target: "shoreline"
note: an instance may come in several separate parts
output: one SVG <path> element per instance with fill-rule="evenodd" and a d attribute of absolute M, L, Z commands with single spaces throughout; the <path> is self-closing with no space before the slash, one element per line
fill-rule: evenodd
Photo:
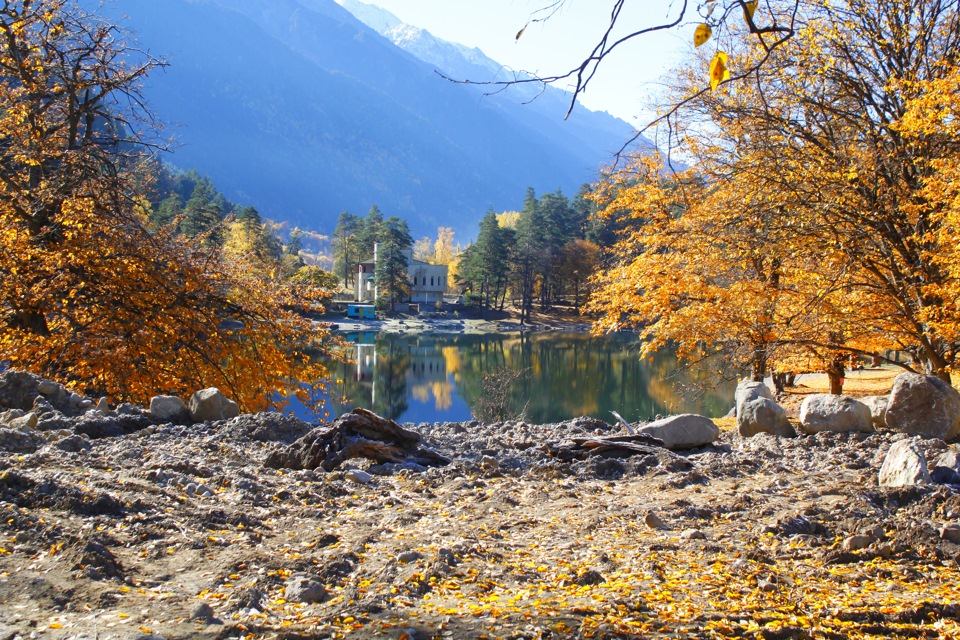
<path fill-rule="evenodd" d="M 419 335 L 430 334 L 477 335 L 504 333 L 543 332 L 547 331 L 554 332 L 588 333 L 590 329 L 590 322 L 538 322 L 522 325 L 512 318 L 498 319 L 466 318 L 438 318 L 418 316 L 396 316 L 391 318 L 370 320 L 345 318 L 322 322 L 330 325 L 335 333 L 371 332 L 380 333 Z"/>

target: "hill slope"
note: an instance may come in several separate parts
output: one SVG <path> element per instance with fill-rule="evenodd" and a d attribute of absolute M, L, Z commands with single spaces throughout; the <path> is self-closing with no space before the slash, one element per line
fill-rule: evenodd
<path fill-rule="evenodd" d="M 434 67 L 392 44 L 331 0 L 275 0 L 267 4 L 250 0 L 129 0 L 122 9 L 143 48 L 167 58 L 172 66 L 151 76 L 145 90 L 152 107 L 162 120 L 176 123 L 174 164 L 206 173 L 232 199 L 256 206 L 265 215 L 311 228 L 329 230 L 341 209 L 361 213 L 376 203 L 389 215 L 407 216 L 416 235 L 432 231 L 440 223 L 469 235 L 489 206 L 502 210 L 518 206 L 527 185 L 543 192 L 561 188 L 570 194 L 586 181 L 630 133 L 625 122 L 588 131 L 505 100 L 481 99 L 478 88 L 450 83 L 434 73 Z"/>

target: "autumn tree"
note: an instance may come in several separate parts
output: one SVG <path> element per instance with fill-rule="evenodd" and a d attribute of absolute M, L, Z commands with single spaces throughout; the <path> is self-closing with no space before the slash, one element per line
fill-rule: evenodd
<path fill-rule="evenodd" d="M 66 0 L 24 0 L 0 6 L 0 142 L 0 358 L 10 364 L 112 399 L 145 402 L 158 392 L 185 396 L 199 388 L 217 385 L 248 411 L 283 406 L 290 394 L 315 407 L 321 406 L 326 369 L 312 357 L 325 351 L 328 335 L 285 307 L 314 307 L 312 300 L 295 298 L 268 280 L 234 267 L 234 261 L 215 246 L 185 238 L 170 225 L 151 234 L 141 210 L 156 162 L 141 162 L 136 145 L 142 124 L 150 118 L 137 108 L 143 103 L 135 88 L 159 63 L 123 46 L 119 31 Z"/>
<path fill-rule="evenodd" d="M 949 135 L 915 128 L 909 138 L 901 131 L 906 112 L 923 94 L 922 84 L 948 75 L 960 32 L 956 2 L 921 2 L 917 0 L 853 0 L 837 3 L 800 2 L 797 14 L 802 21 L 792 39 L 772 52 L 744 48 L 736 37 L 716 43 L 750 71 L 749 82 L 721 84 L 706 92 L 699 89 L 707 53 L 676 73 L 675 87 L 667 102 L 685 104 L 673 132 L 696 163 L 698 177 L 709 189 L 687 189 L 666 209 L 664 195 L 651 175 L 631 184 L 623 171 L 614 178 L 619 184 L 609 202 L 639 219 L 662 211 L 662 233 L 655 238 L 640 229 L 624 233 L 621 260 L 602 276 L 603 290 L 596 299 L 612 327 L 624 316 L 685 340 L 691 353 L 698 333 L 717 329 L 726 313 L 750 310 L 755 329 L 740 328 L 737 335 L 753 335 L 754 350 L 778 361 L 808 357 L 837 378 L 837 359 L 848 353 L 880 354 L 890 348 L 912 351 L 927 372 L 946 377 L 957 356 L 957 343 L 929 320 L 935 316 L 955 324 L 956 315 L 938 292 L 949 277 L 937 257 L 946 249 L 942 211 L 945 201 L 930 188 L 928 159 L 948 151 Z M 745 290 L 724 302 L 722 291 L 710 289 L 722 277 L 731 278 L 729 290 L 753 281 L 776 285 L 776 304 L 767 308 Z M 730 272 L 739 253 L 762 257 L 768 268 L 750 270 L 747 262 Z M 700 231 L 710 219 L 723 223 L 719 244 Z M 746 243 L 732 253 L 730 241 L 742 237 Z M 789 3 L 769 3 L 772 11 L 782 11 Z M 715 305 L 711 314 L 705 314 L 704 302 Z"/>

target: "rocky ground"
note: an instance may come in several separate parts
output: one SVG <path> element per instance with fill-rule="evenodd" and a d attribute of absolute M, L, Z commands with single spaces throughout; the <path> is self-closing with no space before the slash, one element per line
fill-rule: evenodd
<path fill-rule="evenodd" d="M 789 439 L 763 435 L 746 440 L 726 431 L 715 444 L 686 452 L 659 451 L 623 459 L 558 460 L 543 446 L 578 434 L 611 435 L 620 429 L 589 418 L 538 426 L 520 423 L 405 425 L 423 435 L 422 444 L 453 460 L 447 466 L 432 468 L 354 460 L 331 472 L 268 468 L 264 461 L 315 427 L 290 417 L 263 414 L 196 424 L 157 423 L 145 411 L 130 407 L 96 412 L 81 399 L 61 399 L 61 410 L 39 402 L 36 425 L 10 423 L 0 433 L 0 638 L 474 638 L 757 637 L 761 638 L 956 637 L 960 630 L 960 486 L 940 484 L 892 489 L 877 487 L 877 474 L 890 445 L 903 436 L 887 434 L 825 434 Z M 931 461 L 948 447 L 942 440 L 921 443 Z"/>

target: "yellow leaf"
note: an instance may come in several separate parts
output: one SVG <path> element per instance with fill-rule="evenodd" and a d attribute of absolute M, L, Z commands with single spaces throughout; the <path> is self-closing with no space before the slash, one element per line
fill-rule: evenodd
<path fill-rule="evenodd" d="M 728 61 L 727 55 L 723 52 L 717 52 L 711 61 L 709 68 L 711 88 L 715 90 L 720 82 L 727 81 L 730 77 L 730 73 L 727 65 Z"/>
<path fill-rule="evenodd" d="M 710 26 L 706 24 L 700 24 L 696 29 L 693 40 L 696 47 L 700 46 L 708 40 L 712 34 L 712 30 Z"/>
<path fill-rule="evenodd" d="M 752 20 L 758 4 L 758 0 L 747 0 L 744 4 L 744 11 L 745 21 L 749 24 Z"/>

